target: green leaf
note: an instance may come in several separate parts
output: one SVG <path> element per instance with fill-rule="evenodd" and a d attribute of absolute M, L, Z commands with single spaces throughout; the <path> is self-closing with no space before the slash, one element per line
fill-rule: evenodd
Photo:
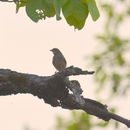
<path fill-rule="evenodd" d="M 81 0 L 82 2 L 87 4 L 88 0 Z"/>
<path fill-rule="evenodd" d="M 116 108 L 113 107 L 108 109 L 113 113 L 115 113 L 117 111 Z"/>
<path fill-rule="evenodd" d="M 97 126 L 100 127 L 106 127 L 108 124 L 108 122 L 100 121 L 102 122 L 97 123 Z"/>
<path fill-rule="evenodd" d="M 27 14 L 31 19 L 32 20 L 35 22 L 38 22 L 39 20 L 44 18 L 45 19 L 47 17 L 53 17 L 55 15 L 55 11 L 53 3 L 53 0 L 30 0 L 28 4 L 26 6 L 26 12 Z"/>
<path fill-rule="evenodd" d="M 97 7 L 96 4 L 95 0 L 88 0 L 87 4 L 88 2 L 88 9 L 90 13 L 93 20 L 94 21 L 96 21 L 99 17 L 100 15 Z"/>
<path fill-rule="evenodd" d="M 16 13 L 18 13 L 20 7 L 23 7 L 27 5 L 28 1 L 29 0 L 22 0 L 15 2 L 16 4 Z"/>
<path fill-rule="evenodd" d="M 125 63 L 125 60 L 123 56 L 119 53 L 116 57 L 117 64 L 121 65 L 122 67 Z"/>
<path fill-rule="evenodd" d="M 112 92 L 115 93 L 117 92 L 121 82 L 122 78 L 120 74 L 115 72 L 114 72 L 111 77 L 113 84 L 112 88 Z"/>
<path fill-rule="evenodd" d="M 116 129 L 120 128 L 119 127 L 119 122 L 115 122 L 115 124 L 114 124 Z"/>
<path fill-rule="evenodd" d="M 59 20 L 61 19 L 60 15 L 61 9 L 61 5 L 60 1 L 62 0 L 54 0 L 54 6 L 56 13 L 56 19 Z"/>
<path fill-rule="evenodd" d="M 20 6 L 19 7 L 19 2 L 15 2 L 16 6 L 16 13 L 18 13 Z"/>
<path fill-rule="evenodd" d="M 88 15 L 88 9 L 87 5 L 83 3 L 79 0 L 65 0 L 67 1 L 63 4 L 62 9 L 63 14 L 68 24 L 71 26 L 73 25 L 75 28 L 76 29 L 80 29 L 78 30 L 82 29 L 85 23 L 85 21 Z"/>
<path fill-rule="evenodd" d="M 77 127 L 78 127 L 76 123 L 70 125 L 66 128 L 69 130 L 78 130 Z"/>

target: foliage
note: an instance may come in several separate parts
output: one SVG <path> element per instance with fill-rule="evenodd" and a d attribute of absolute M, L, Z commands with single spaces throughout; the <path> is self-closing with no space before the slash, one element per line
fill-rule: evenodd
<path fill-rule="evenodd" d="M 96 71 L 95 78 L 96 83 L 98 83 L 97 93 L 98 92 L 103 91 L 103 88 L 109 88 L 110 92 L 108 93 L 110 93 L 109 97 L 116 94 L 117 96 L 117 94 L 121 95 L 126 93 L 128 88 L 130 88 L 129 84 L 130 72 L 130 67 L 129 69 L 130 63 L 128 57 L 130 49 L 130 39 L 124 37 L 121 31 L 120 30 L 121 26 L 124 25 L 125 21 L 129 16 L 129 7 L 127 8 L 126 4 L 129 1 L 117 1 L 117 4 L 115 5 L 111 3 L 101 3 L 102 8 L 104 11 L 106 15 L 106 21 L 104 27 L 103 33 L 98 35 L 97 38 L 100 42 L 100 46 L 98 43 L 98 52 L 92 55 L 92 64 L 93 64 Z M 123 8 L 124 6 L 123 11 L 116 10 L 116 5 L 117 7 L 119 3 Z"/>
<path fill-rule="evenodd" d="M 91 65 L 95 67 L 94 68 L 96 71 L 95 78 L 94 78 L 98 87 L 97 87 L 95 95 L 99 95 L 100 94 L 96 92 L 104 92 L 104 91 L 107 86 L 107 91 L 109 87 L 109 93 L 108 98 L 113 98 L 111 97 L 115 95 L 115 97 L 122 95 L 122 94 L 125 95 L 127 91 L 130 87 L 130 80 L 129 82 L 130 74 L 130 63 L 129 58 L 130 40 L 122 34 L 121 29 L 124 25 L 125 21 L 129 18 L 130 14 L 130 1 L 128 0 L 115 0 L 115 1 L 106 3 L 108 2 L 100 1 L 100 4 L 106 18 L 104 23 L 103 32 L 95 37 L 99 40 L 98 47 L 98 51 L 96 47 L 96 53 L 89 57 L 91 60 Z M 103 129 L 109 126 L 107 122 L 104 122 L 100 120 L 97 120 L 100 122 L 95 121 L 93 117 L 83 112 L 80 113 L 76 112 L 74 116 L 73 114 L 71 114 L 71 118 L 68 122 L 63 119 L 64 118 L 59 118 L 60 120 L 56 122 L 60 124 L 57 125 L 57 130 L 82 130 L 82 125 L 83 126 L 85 127 L 83 129 L 88 130 L 96 128 L 97 129 L 98 127 Z M 111 123 L 111 124 L 114 128 L 115 129 L 119 129 L 119 124 L 116 122 Z M 117 109 L 116 108 L 112 108 L 109 110 L 113 112 L 113 113 L 117 111 Z M 119 4 L 122 8 L 122 11 L 119 11 L 117 7 Z M 82 117 L 84 114 L 84 122 Z M 76 121 L 75 116 L 76 115 L 77 119 Z M 115 2 L 114 4 L 112 3 Z"/>
<path fill-rule="evenodd" d="M 108 123 L 103 121 L 94 123 L 94 121 L 92 117 L 92 116 L 89 115 L 84 112 L 82 112 L 72 111 L 71 114 L 71 118 L 68 120 L 63 120 L 65 119 L 61 117 L 57 117 L 56 130 L 92 130 L 90 129 L 97 127 L 95 128 L 99 127 L 103 127 L 103 128 L 108 125 Z"/>
<path fill-rule="evenodd" d="M 83 129 L 87 130 L 91 130 L 90 129 L 92 125 L 91 124 L 91 117 L 83 112 L 79 112 L 79 113 L 75 111 L 72 111 L 71 116 L 72 118 L 71 119 L 66 121 L 64 120 L 62 119 L 64 118 L 58 117 L 57 118 L 56 130 L 85 130 Z"/>
<path fill-rule="evenodd" d="M 29 16 L 32 21 L 37 22 L 42 19 L 46 19 L 47 16 L 48 18 L 56 16 L 56 19 L 59 20 L 61 19 L 61 11 L 67 22 L 70 26 L 74 26 L 76 28 L 74 29 L 79 29 L 79 30 L 83 28 L 85 24 L 86 18 L 87 18 L 89 13 L 94 21 L 96 21 L 99 17 L 99 12 L 97 7 L 96 4 L 95 0 L 22 0 L 15 2 L 16 4 L 16 11 L 17 13 L 20 7 L 24 7 L 26 8 L 26 12 L 28 16 Z"/>

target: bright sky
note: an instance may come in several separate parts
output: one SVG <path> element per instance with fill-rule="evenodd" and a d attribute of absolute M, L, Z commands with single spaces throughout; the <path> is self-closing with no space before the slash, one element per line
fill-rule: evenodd
<path fill-rule="evenodd" d="M 54 18 L 48 19 L 44 21 L 37 23 L 32 22 L 27 16 L 24 10 L 25 9 L 21 9 L 19 13 L 15 15 L 15 5 L 11 3 L 10 4 L 4 3 L 0 3 L 0 19 L 1 17 L 0 24 L 0 68 L 6 68 L 25 73 L 30 73 L 44 76 L 53 74 L 56 71 L 52 65 L 52 54 L 49 50 L 55 47 L 59 48 L 65 56 L 67 60 L 68 66 L 71 65 L 77 66 L 86 69 L 88 65 L 85 60 L 85 56 L 94 50 L 95 50 L 96 43 L 94 39 L 95 34 L 101 32 L 101 25 L 103 20 L 102 16 L 97 22 L 93 22 L 90 17 L 87 20 L 85 27 L 80 31 L 74 31 L 73 27 L 71 27 L 63 20 L 57 22 Z M 53 127 L 56 115 L 60 114 L 65 117 L 68 113 L 68 110 L 63 110 L 60 108 L 54 108 L 49 105 L 44 103 L 44 101 L 37 98 L 29 94 L 23 95 L 17 94 L 19 95 L 3 96 L 0 97 L 0 130 L 23 130 L 24 126 L 28 126 L 36 130 L 47 130 Z M 74 79 L 78 79 L 83 87 L 85 96 L 93 98 L 94 96 L 92 91 L 94 87 L 92 84 L 92 76 L 78 76 Z M 129 117 L 128 114 L 122 112 L 122 115 Z M 123 110 L 127 111 L 126 107 L 124 106 Z M 90 67 L 89 70 L 93 70 Z"/>

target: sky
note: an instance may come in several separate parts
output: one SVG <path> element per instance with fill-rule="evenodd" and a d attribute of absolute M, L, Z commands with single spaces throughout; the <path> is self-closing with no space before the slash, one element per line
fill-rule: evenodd
<path fill-rule="evenodd" d="M 97 22 L 93 22 L 90 15 L 87 20 L 84 28 L 80 31 L 76 30 L 68 25 L 64 19 L 58 21 L 54 18 L 48 19 L 35 23 L 28 18 L 24 9 L 20 9 L 18 14 L 15 13 L 15 5 L 12 3 L 0 3 L 0 39 L 0 68 L 9 69 L 24 73 L 36 74 L 42 76 L 47 76 L 51 75 L 55 73 L 55 69 L 52 64 L 52 54 L 49 50 L 55 47 L 59 48 L 63 53 L 66 58 L 67 62 L 67 66 L 73 65 L 84 69 L 93 70 L 86 61 L 87 55 L 94 52 L 97 44 L 95 38 L 96 34 L 102 31 L 102 27 L 103 19 L 102 15 Z M 55 117 L 60 114 L 65 117 L 68 117 L 70 111 L 59 108 L 54 108 L 49 105 L 44 103 L 44 101 L 35 97 L 30 94 L 16 94 L 18 95 L 0 96 L 0 130 L 23 130 L 24 127 L 29 126 L 33 130 L 48 130 L 53 127 L 55 121 Z M 94 98 L 93 90 L 95 89 L 93 83 L 92 76 L 77 76 L 72 78 L 78 80 L 83 88 L 84 92 L 83 94 L 85 97 Z M 126 101 L 125 105 L 121 107 L 120 113 L 126 117 L 130 117 L 127 112 L 129 107 L 126 107 L 130 101 Z M 117 100 L 112 103 L 118 106 Z M 119 102 L 124 102 L 121 98 Z M 127 22 L 126 27 L 129 25 Z M 105 94 L 101 96 L 105 96 Z"/>

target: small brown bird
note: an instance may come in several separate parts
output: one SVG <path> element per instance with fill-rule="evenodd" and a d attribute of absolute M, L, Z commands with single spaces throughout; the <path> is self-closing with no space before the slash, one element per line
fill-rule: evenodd
<path fill-rule="evenodd" d="M 52 51 L 54 55 L 53 58 L 52 62 L 55 68 L 59 71 L 61 71 L 66 68 L 67 62 L 66 64 L 66 59 L 65 58 L 61 52 L 58 48 L 54 48 L 51 50 L 49 51 Z"/>

